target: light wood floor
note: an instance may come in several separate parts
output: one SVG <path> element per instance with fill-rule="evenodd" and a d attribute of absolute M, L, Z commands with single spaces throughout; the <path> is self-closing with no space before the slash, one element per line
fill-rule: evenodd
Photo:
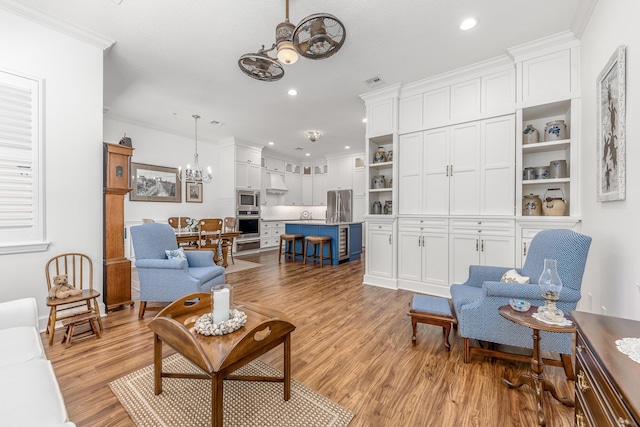
<path fill-rule="evenodd" d="M 292 370 L 294 378 L 357 414 L 349 427 L 395 426 L 536 426 L 535 396 L 527 386 L 512 391 L 500 382 L 503 377 L 513 378 L 528 368 L 527 364 L 474 356 L 469 364 L 462 363 L 461 340 L 457 331 L 452 331 L 450 354 L 444 350 L 442 328 L 418 324 L 418 343 L 412 347 L 410 319 L 406 314 L 412 293 L 405 291 L 395 291 L 362 284 L 363 261 L 321 268 L 296 262 L 278 265 L 276 250 L 261 254 L 245 256 L 247 260 L 263 263 L 264 267 L 227 275 L 227 282 L 234 285 L 236 300 L 265 302 L 289 315 L 297 327 L 292 336 Z M 73 343 L 68 350 L 61 344 L 62 332 L 58 331 L 54 345 L 46 348 L 48 357 L 52 360 L 70 417 L 79 426 L 134 426 L 126 412 L 109 389 L 109 382 L 152 363 L 152 333 L 146 326 L 155 313 L 149 311 L 143 320 L 138 320 L 136 309 L 125 308 L 111 313 L 104 320 L 105 331 L 100 339 L 91 338 Z M 548 426 L 573 426 L 573 408 L 565 407 L 547 395 L 544 402 Z M 562 369 L 550 367 L 546 372 L 563 396 L 573 396 L 573 382 L 565 379 Z M 260 358 L 277 369 L 282 369 L 282 350 L 276 349 Z"/>

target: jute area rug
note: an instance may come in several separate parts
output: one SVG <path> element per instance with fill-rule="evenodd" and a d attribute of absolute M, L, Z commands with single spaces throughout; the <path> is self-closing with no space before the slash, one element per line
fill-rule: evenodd
<path fill-rule="evenodd" d="M 302 426 L 333 427 L 348 426 L 355 414 L 292 379 L 291 384 L 291 397 L 289 401 L 283 401 L 283 383 L 248 381 L 224 381 L 224 427 L 291 427 Z M 137 426 L 141 427 L 154 426 L 183 426 L 211 426 L 211 385 L 210 380 L 170 378 L 163 378 L 163 391 L 159 396 L 154 395 L 153 365 L 150 365 L 108 384 Z M 175 354 L 163 360 L 163 368 L 164 372 L 187 372 L 200 373 L 200 370 L 179 354 Z M 265 375 L 282 376 L 281 372 L 258 360 L 254 360 L 235 372 L 244 375 Z"/>
<path fill-rule="evenodd" d="M 228 261 L 228 265 L 225 270 L 225 274 L 229 274 L 245 270 L 261 267 L 263 266 L 263 264 L 247 261 L 240 259 L 236 258 L 234 259 L 235 263 L 232 263 L 230 257 L 229 257 Z"/>

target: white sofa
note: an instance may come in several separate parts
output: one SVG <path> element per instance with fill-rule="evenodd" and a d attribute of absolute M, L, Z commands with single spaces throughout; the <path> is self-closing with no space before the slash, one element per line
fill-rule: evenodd
<path fill-rule="evenodd" d="M 38 329 L 38 316 L 35 298 L 23 299 L 0 303 L 0 384 L 0 425 L 15 426 L 51 427 L 56 426 L 74 427 L 76 425 L 69 421 L 64 402 L 50 361 L 46 357 Z"/>

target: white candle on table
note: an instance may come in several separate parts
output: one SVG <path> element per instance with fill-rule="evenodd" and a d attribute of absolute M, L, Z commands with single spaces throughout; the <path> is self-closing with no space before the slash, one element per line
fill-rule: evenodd
<path fill-rule="evenodd" d="M 214 299 L 213 322 L 216 323 L 221 322 L 229 320 L 230 298 L 229 289 L 225 288 L 220 289 L 214 289 Z"/>

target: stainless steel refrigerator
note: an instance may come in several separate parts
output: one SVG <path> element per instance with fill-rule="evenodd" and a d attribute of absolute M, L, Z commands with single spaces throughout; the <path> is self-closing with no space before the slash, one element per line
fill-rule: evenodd
<path fill-rule="evenodd" d="M 329 223 L 352 222 L 352 190 L 331 190 L 327 192 L 327 222 Z"/>

